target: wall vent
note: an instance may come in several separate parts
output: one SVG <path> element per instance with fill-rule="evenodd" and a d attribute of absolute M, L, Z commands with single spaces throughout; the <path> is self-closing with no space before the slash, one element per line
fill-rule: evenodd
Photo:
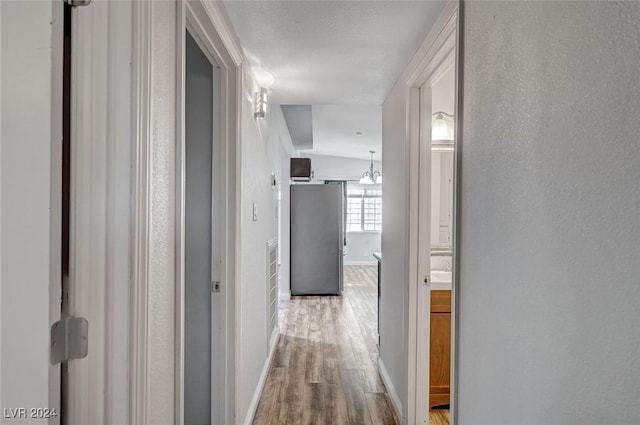
<path fill-rule="evenodd" d="M 277 239 L 273 239 L 267 243 L 267 280 L 266 285 L 267 315 L 266 319 L 267 327 L 267 349 L 269 350 L 272 336 L 278 325 L 278 254 L 278 244 Z"/>

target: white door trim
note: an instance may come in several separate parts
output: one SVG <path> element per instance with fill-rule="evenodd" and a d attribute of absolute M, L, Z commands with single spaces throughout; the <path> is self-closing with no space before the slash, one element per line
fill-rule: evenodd
<path fill-rule="evenodd" d="M 428 424 L 429 370 L 430 286 L 425 284 L 425 279 L 430 279 L 430 256 L 431 242 L 430 238 L 431 138 L 431 120 L 421 120 L 421 116 L 431 116 L 431 100 L 430 87 L 448 69 L 456 63 L 456 53 L 459 3 L 451 0 L 447 5 L 418 53 L 409 65 L 405 76 L 409 92 L 409 183 L 409 228 L 418 230 L 409 232 L 409 277 L 407 343 L 407 399 L 406 424 Z M 455 296 L 455 283 L 451 295 Z M 450 409 L 454 409 L 453 398 Z M 457 336 L 452 333 L 452 341 Z M 452 394 L 455 390 L 452 382 Z"/>
<path fill-rule="evenodd" d="M 221 397 L 222 423 L 235 423 L 236 277 L 238 273 L 238 239 L 239 181 L 237 174 L 240 153 L 238 147 L 241 56 L 223 7 L 216 2 L 190 1 L 176 2 L 134 2 L 133 106 L 134 124 L 134 146 L 132 297 L 131 312 L 132 316 L 129 424 L 182 423 L 183 419 L 183 308 L 183 286 L 182 275 L 184 254 L 181 247 L 183 219 L 179 214 L 183 204 L 182 171 L 175 172 L 181 161 L 184 126 L 184 97 L 180 88 L 184 86 L 184 39 L 187 26 L 220 67 L 224 108 L 221 112 L 223 124 L 224 183 L 222 188 L 226 201 L 224 220 L 225 257 L 223 261 L 225 280 L 222 295 L 224 307 L 222 336 L 224 349 L 222 368 L 224 387 Z"/>
<path fill-rule="evenodd" d="M 152 95 L 151 74 L 151 53 L 152 44 L 151 23 L 151 2 L 135 2 L 133 8 L 132 103 L 133 127 L 133 156 L 132 221 L 131 308 L 130 365 L 129 387 L 130 391 L 129 424 L 147 424 L 147 419 L 148 353 L 148 291 L 150 238 L 149 233 L 150 221 L 150 175 L 151 99 Z"/>
<path fill-rule="evenodd" d="M 217 350 L 217 356 L 212 352 L 212 358 L 218 364 L 212 364 L 212 423 L 233 423 L 235 412 L 235 336 L 236 262 L 240 259 L 236 255 L 237 204 L 236 159 L 239 154 L 237 139 L 239 123 L 238 102 L 239 93 L 238 78 L 241 61 L 240 50 L 233 37 L 224 10 L 216 3 L 200 1 L 178 2 L 177 19 L 176 132 L 176 285 L 176 398 L 175 423 L 180 424 L 184 422 L 184 390 L 183 386 L 184 366 L 184 246 L 184 154 L 185 138 L 184 127 L 185 37 L 187 29 L 209 60 L 220 69 L 214 70 L 220 81 L 213 83 L 219 87 L 219 93 L 215 98 L 217 103 L 214 107 L 214 137 L 220 140 L 214 147 L 214 198 L 223 200 L 215 203 L 212 213 L 220 218 L 213 223 L 212 232 L 218 234 L 213 239 L 215 256 L 212 260 L 212 276 L 221 282 L 221 293 L 212 295 L 212 313 L 219 313 L 217 319 L 220 330 L 213 335 L 212 344 Z"/>
<path fill-rule="evenodd" d="M 170 2 L 133 1 L 132 109 L 133 121 L 132 238 L 130 366 L 130 384 L 129 423 L 142 425 L 173 422 L 175 415 L 174 399 L 175 395 L 175 328 L 175 215 L 174 211 L 175 187 L 175 70 L 176 3 Z"/>

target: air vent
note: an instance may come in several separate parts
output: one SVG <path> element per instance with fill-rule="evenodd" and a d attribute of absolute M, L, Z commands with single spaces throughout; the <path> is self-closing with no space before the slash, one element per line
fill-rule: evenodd
<path fill-rule="evenodd" d="M 277 328 L 278 322 L 277 318 L 278 312 L 278 246 L 277 239 L 273 239 L 267 243 L 267 280 L 266 284 L 267 300 L 267 344 L 269 345 L 273 333 Z M 267 350 L 269 350 L 270 346 L 267 346 Z"/>

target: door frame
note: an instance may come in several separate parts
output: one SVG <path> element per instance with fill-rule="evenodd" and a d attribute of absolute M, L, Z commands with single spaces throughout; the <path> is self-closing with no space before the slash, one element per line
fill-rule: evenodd
<path fill-rule="evenodd" d="M 407 354 L 408 378 L 407 423 L 428 424 L 429 372 L 430 286 L 431 169 L 431 86 L 454 65 L 456 73 L 455 116 L 459 116 L 457 104 L 459 3 L 449 2 L 438 21 L 443 23 L 433 33 L 425 53 L 407 79 L 409 94 L 409 147 L 410 151 L 409 227 L 418 231 L 409 233 L 409 284 L 408 299 Z M 456 196 L 458 149 L 454 150 L 454 214 L 453 231 L 452 318 L 451 407 L 451 424 L 455 424 L 456 390 L 455 380 L 457 339 L 455 302 L 457 298 L 456 247 L 456 221 L 457 213 Z"/>
<path fill-rule="evenodd" d="M 214 139 L 212 215 L 219 215 L 219 219 L 212 221 L 212 234 L 213 252 L 221 253 L 219 257 L 215 254 L 212 260 L 212 275 L 221 282 L 220 294 L 212 294 L 212 331 L 217 326 L 219 331 L 212 334 L 212 382 L 211 389 L 212 423 L 233 423 L 235 411 L 235 300 L 237 268 L 236 241 L 238 200 L 236 171 L 239 157 L 239 148 L 237 150 L 239 90 L 238 84 L 241 58 L 238 47 L 233 42 L 218 4 L 199 1 L 182 1 L 177 4 L 176 65 L 176 184 L 175 203 L 176 225 L 176 275 L 175 372 L 175 424 L 184 424 L 184 353 L 185 235 L 184 231 L 185 191 L 185 50 L 186 31 L 190 33 L 202 51 L 214 66 L 214 87 L 220 88 L 220 95 L 214 97 Z M 222 200 L 223 206 L 215 201 Z"/>

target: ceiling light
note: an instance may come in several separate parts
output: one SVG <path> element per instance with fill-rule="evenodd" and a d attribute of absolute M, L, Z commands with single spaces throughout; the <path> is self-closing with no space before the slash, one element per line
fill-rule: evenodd
<path fill-rule="evenodd" d="M 255 93 L 254 106 L 254 118 L 264 118 L 266 114 L 267 108 L 267 92 L 266 88 L 260 88 L 260 90 Z"/>
<path fill-rule="evenodd" d="M 373 154 L 376 152 L 372 150 L 368 152 L 370 152 L 371 156 L 370 169 L 364 172 L 359 182 L 361 184 L 382 184 L 382 177 L 380 171 L 374 171 L 373 160 Z"/>
<path fill-rule="evenodd" d="M 453 123 L 454 119 L 453 115 L 448 114 L 445 112 L 437 112 L 433 114 L 432 127 L 432 140 L 453 140 Z"/>

